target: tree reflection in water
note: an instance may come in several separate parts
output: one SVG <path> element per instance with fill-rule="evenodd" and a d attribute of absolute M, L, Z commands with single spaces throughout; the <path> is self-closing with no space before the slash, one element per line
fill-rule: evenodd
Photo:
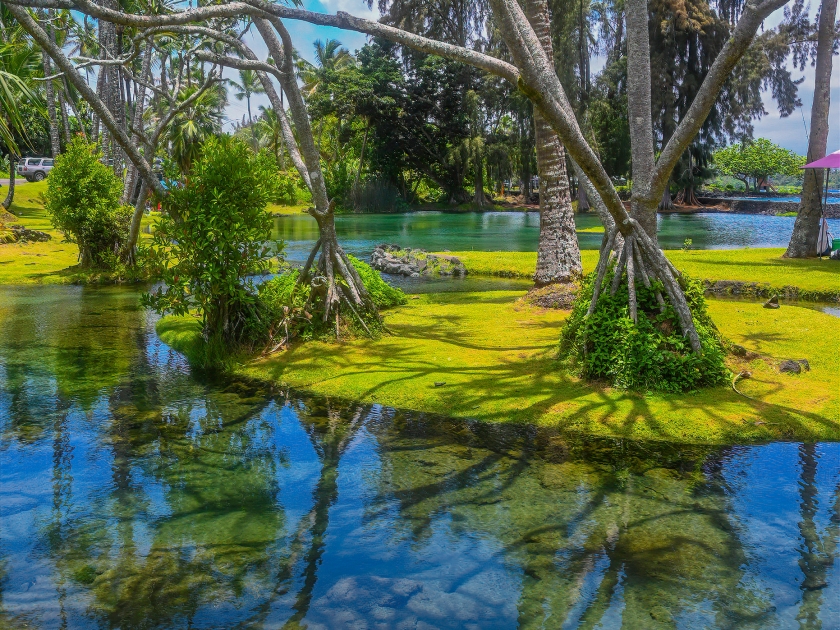
<path fill-rule="evenodd" d="M 159 342 L 131 293 L 44 289 L 0 295 L 1 314 L 12 324 L 0 350 L 0 626 L 136 628 L 287 627 L 666 628 L 840 628 L 837 546 L 840 528 L 840 444 L 716 448 L 590 439 L 526 427 L 489 426 L 307 397 L 192 376 L 183 361 Z"/>

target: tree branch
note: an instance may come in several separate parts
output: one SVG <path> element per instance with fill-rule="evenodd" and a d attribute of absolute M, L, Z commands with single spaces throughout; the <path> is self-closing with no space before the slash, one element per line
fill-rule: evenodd
<path fill-rule="evenodd" d="M 19 6 L 8 4 L 8 9 L 21 25 L 35 41 L 53 60 L 100 118 L 102 122 L 131 160 L 147 183 L 155 192 L 161 196 L 165 194 L 164 188 L 154 175 L 151 167 L 131 141 L 124 130 L 116 121 L 111 113 L 95 92 L 89 87 L 70 61 L 42 28 L 32 19 L 27 10 Z"/>

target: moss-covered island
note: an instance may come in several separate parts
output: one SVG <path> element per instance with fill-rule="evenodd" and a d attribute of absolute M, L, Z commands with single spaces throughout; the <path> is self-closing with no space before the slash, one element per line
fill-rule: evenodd
<path fill-rule="evenodd" d="M 840 440 L 840 319 L 811 308 L 786 304 L 777 310 L 762 309 L 762 304 L 709 299 L 709 312 L 725 337 L 758 356 L 728 359 L 732 372 L 751 371 L 751 377 L 737 382 L 739 393 L 726 386 L 686 394 L 636 393 L 586 383 L 565 374 L 555 359 L 558 338 L 567 311 L 540 310 L 521 301 L 524 292 L 493 291 L 477 293 L 451 293 L 414 296 L 407 305 L 386 311 L 386 324 L 393 334 L 377 340 L 362 339 L 343 343 L 308 342 L 271 356 L 241 363 L 233 371 L 238 375 L 320 394 L 482 421 L 530 423 L 607 436 L 715 444 L 751 442 L 775 439 Z M 160 319 L 156 329 L 164 342 L 188 355 L 195 351 L 200 326 L 194 318 L 169 318 Z M 778 371 L 780 360 L 807 358 L 811 370 L 795 375 Z"/>

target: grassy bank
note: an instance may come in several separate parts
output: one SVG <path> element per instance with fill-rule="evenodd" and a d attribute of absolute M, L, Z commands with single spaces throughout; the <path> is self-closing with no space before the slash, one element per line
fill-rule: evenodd
<path fill-rule="evenodd" d="M 531 423 L 602 435 L 716 444 L 782 439 L 819 440 L 840 439 L 840 417 L 838 356 L 840 352 L 840 319 L 793 305 L 770 312 L 759 305 L 710 300 L 710 312 L 725 336 L 762 356 L 750 362 L 731 359 L 732 370 L 752 370 L 753 378 L 739 382 L 739 388 L 749 399 L 725 387 L 683 395 L 631 393 L 587 384 L 562 373 L 553 357 L 565 312 L 537 310 L 520 302 L 521 291 L 422 295 L 387 313 L 386 323 L 395 334 L 375 341 L 361 340 L 340 344 L 314 342 L 235 368 L 239 374 L 320 394 L 491 422 Z M 157 328 L 165 343 L 186 353 L 195 352 L 198 326 L 194 319 L 163 318 Z M 812 370 L 799 375 L 779 374 L 778 361 L 788 358 L 808 358 Z"/>
<path fill-rule="evenodd" d="M 823 259 L 785 259 L 781 257 L 785 249 L 703 250 L 671 250 L 664 252 L 678 269 L 692 277 L 713 283 L 734 282 L 751 284 L 764 289 L 758 294 L 777 293 L 784 295 L 798 294 L 801 299 L 840 302 L 840 262 Z M 533 274 L 536 263 L 536 252 L 449 252 L 449 254 L 460 257 L 471 274 L 489 276 L 530 278 Z M 594 250 L 583 250 L 581 254 L 585 273 L 594 270 L 599 253 Z"/>

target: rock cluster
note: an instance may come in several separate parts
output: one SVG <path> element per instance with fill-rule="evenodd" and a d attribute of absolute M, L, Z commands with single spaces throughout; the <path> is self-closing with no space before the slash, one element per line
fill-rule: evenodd
<path fill-rule="evenodd" d="M 371 256 L 371 267 L 385 273 L 412 277 L 429 276 L 445 276 L 462 277 L 467 275 L 467 269 L 457 257 L 440 254 L 431 254 L 424 250 L 413 248 L 402 248 L 396 245 L 382 244 L 377 246 Z"/>
<path fill-rule="evenodd" d="M 23 226 L 17 225 L 10 225 L 9 229 L 0 234 L 0 243 L 31 242 L 42 242 L 51 240 L 52 237 L 48 234 L 41 231 L 28 229 Z"/>

